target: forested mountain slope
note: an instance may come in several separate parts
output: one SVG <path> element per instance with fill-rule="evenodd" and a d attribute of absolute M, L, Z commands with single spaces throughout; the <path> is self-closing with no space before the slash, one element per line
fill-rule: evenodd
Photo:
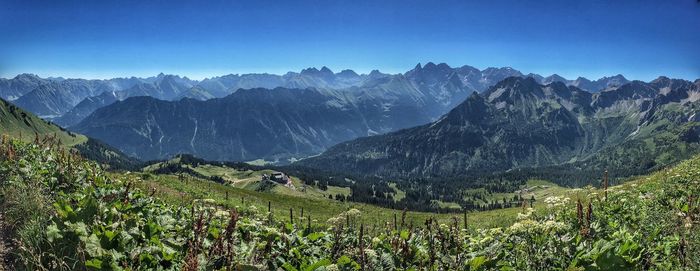
<path fill-rule="evenodd" d="M 436 122 L 387 134 L 363 138 L 338 144 L 321 155 L 300 161 L 300 165 L 346 172 L 363 172 L 367 174 L 391 177 L 417 177 L 458 176 L 477 171 L 505 171 L 518 168 L 529 168 L 569 164 L 579 169 L 598 169 L 606 167 L 631 174 L 643 172 L 686 158 L 700 150 L 698 143 L 698 119 L 700 84 L 682 80 L 660 78 L 650 83 L 636 81 L 594 94 L 557 82 L 542 86 L 531 78 L 510 77 L 480 95 L 476 93 Z"/>

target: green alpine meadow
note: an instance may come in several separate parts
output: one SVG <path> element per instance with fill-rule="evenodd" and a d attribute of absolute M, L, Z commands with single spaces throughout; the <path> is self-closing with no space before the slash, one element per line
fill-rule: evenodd
<path fill-rule="evenodd" d="M 288 216 L 249 204 L 234 204 L 212 192 L 204 192 L 197 199 L 161 197 L 162 193 L 175 193 L 174 189 L 195 189 L 196 183 L 180 181 L 180 188 L 150 187 L 142 175 L 131 173 L 110 174 L 97 163 L 85 159 L 49 140 L 27 143 L 4 136 L 0 148 L 0 198 L 2 204 L 3 256 L 11 257 L 14 268 L 23 270 L 695 270 L 700 267 L 697 256 L 700 251 L 700 182 L 700 157 L 695 157 L 658 172 L 628 179 L 618 186 L 599 188 L 588 186 L 557 191 L 533 208 L 527 203 L 500 214 L 508 219 L 497 226 L 483 227 L 478 220 L 489 218 L 481 214 L 454 214 L 449 217 L 427 216 L 394 210 L 375 210 L 364 212 L 352 206 L 327 219 L 315 219 L 315 210 L 308 210 L 306 217 L 291 209 Z M 250 195 L 251 200 L 262 200 L 260 196 Z M 274 209 L 286 209 L 276 202 Z"/>

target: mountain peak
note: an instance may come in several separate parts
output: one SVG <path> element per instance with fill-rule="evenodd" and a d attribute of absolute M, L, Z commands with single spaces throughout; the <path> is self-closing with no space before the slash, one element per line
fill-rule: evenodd
<path fill-rule="evenodd" d="M 423 68 L 426 69 L 433 69 L 437 67 L 437 65 L 432 62 L 429 62 L 425 64 Z"/>
<path fill-rule="evenodd" d="M 19 74 L 13 78 L 16 79 L 25 79 L 23 78 L 32 79 L 40 79 L 40 77 L 38 75 L 30 73 L 21 73 L 23 74 Z"/>
<path fill-rule="evenodd" d="M 534 73 L 528 73 L 528 74 L 524 76 L 526 77 L 530 77 L 534 79 L 539 82 L 540 81 L 544 79 L 544 77 L 538 74 Z"/>
<path fill-rule="evenodd" d="M 320 70 L 319 72 L 323 74 L 331 74 L 332 76 L 333 72 L 330 69 L 325 66 L 323 66 Z"/>
<path fill-rule="evenodd" d="M 511 76 L 506 78 L 494 86 L 495 88 L 508 87 L 512 87 L 518 85 L 524 84 L 529 85 L 539 85 L 535 79 L 536 78 L 530 77 Z"/>
<path fill-rule="evenodd" d="M 310 67 L 310 68 L 303 69 L 300 73 L 300 74 L 305 75 L 315 74 L 319 72 L 319 70 L 318 69 L 314 67 Z"/>
<path fill-rule="evenodd" d="M 376 70 L 372 70 L 368 75 L 368 77 L 373 79 L 377 78 L 381 78 L 386 76 L 387 75 L 380 72 L 381 71 L 374 69 Z"/>
<path fill-rule="evenodd" d="M 336 74 L 336 75 L 344 77 L 355 77 L 359 76 L 356 72 L 350 69 L 346 69 Z"/>
<path fill-rule="evenodd" d="M 622 74 L 618 74 L 612 77 L 613 78 L 623 79 L 627 80 L 626 79 Z"/>
<path fill-rule="evenodd" d="M 658 83 L 667 82 L 671 80 L 671 79 L 665 76 L 659 76 L 659 77 L 651 81 L 651 83 Z"/>
<path fill-rule="evenodd" d="M 569 81 L 565 78 L 555 73 L 543 79 L 544 84 L 545 83 L 557 82 L 565 82 Z"/>

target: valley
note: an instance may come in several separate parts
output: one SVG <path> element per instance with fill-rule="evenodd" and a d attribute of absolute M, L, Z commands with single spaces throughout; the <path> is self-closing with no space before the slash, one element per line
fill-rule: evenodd
<path fill-rule="evenodd" d="M 353 190 L 349 187 L 308 185 L 298 177 L 290 176 L 290 185 L 281 184 L 270 180 L 261 180 L 264 175 L 271 175 L 274 171 L 270 169 L 238 169 L 224 165 L 211 165 L 198 160 L 195 165 L 182 162 L 193 158 L 177 158 L 167 161 L 153 164 L 144 168 L 142 173 L 133 173 L 143 180 L 137 184 L 146 192 L 155 187 L 155 195 L 173 203 L 185 204 L 195 199 L 213 199 L 219 204 L 230 207 L 251 205 L 265 211 L 269 204 L 274 207 L 273 215 L 281 219 L 289 217 L 289 209 L 295 210 L 299 216 L 302 208 L 307 215 L 312 215 L 321 225 L 328 219 L 348 209 L 357 209 L 369 215 L 367 222 L 378 224 L 380 220 L 391 221 L 394 214 L 400 214 L 402 210 L 384 208 L 371 204 L 350 201 Z M 442 214 L 408 211 L 405 220 L 417 223 L 431 217 L 435 217 L 442 222 L 447 222 L 455 217 L 462 217 L 465 212 L 474 217 L 474 223 L 480 227 L 491 227 L 507 225 L 512 219 L 515 213 L 522 208 L 521 197 L 530 207 L 530 199 L 534 197 L 532 206 L 538 208 L 545 205 L 541 201 L 546 197 L 566 194 L 568 190 L 546 181 L 529 180 L 521 187 L 522 193 L 490 193 L 484 189 L 473 189 L 464 193 L 470 197 L 480 198 L 483 205 L 494 204 L 515 201 L 512 207 L 499 206 L 493 211 L 478 212 L 463 210 L 458 203 L 433 201 L 436 206 L 449 211 Z M 395 183 L 389 183 L 394 192 L 390 196 L 396 201 L 400 201 L 406 196 L 406 192 L 399 190 Z M 174 169 L 173 165 L 185 168 L 179 172 L 165 173 Z M 337 195 L 342 195 L 342 201 Z M 167 167 L 171 169 L 162 170 Z"/>

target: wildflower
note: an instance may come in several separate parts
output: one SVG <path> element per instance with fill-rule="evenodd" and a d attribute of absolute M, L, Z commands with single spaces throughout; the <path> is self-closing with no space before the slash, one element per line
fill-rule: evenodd
<path fill-rule="evenodd" d="M 332 226 L 336 226 L 343 225 L 344 223 L 344 218 L 341 216 L 337 216 L 339 217 L 332 217 L 327 220 L 327 223 Z"/>
<path fill-rule="evenodd" d="M 537 226 L 536 222 L 532 220 L 524 220 L 517 222 L 510 226 L 509 230 L 513 232 L 519 232 L 526 231 L 530 228 L 533 228 Z"/>
<path fill-rule="evenodd" d="M 280 234 L 280 233 L 276 228 L 272 227 L 266 227 L 267 233 L 270 235 L 275 236 L 279 236 Z"/>
<path fill-rule="evenodd" d="M 216 217 L 227 217 L 229 216 L 229 212 L 228 211 L 220 210 L 218 211 L 213 215 Z"/>
<path fill-rule="evenodd" d="M 253 205 L 251 205 L 248 209 L 248 211 L 252 214 L 256 214 L 258 211 L 257 207 Z"/>
<path fill-rule="evenodd" d="M 517 218 L 519 220 L 523 220 L 529 218 L 532 214 L 534 210 L 533 208 L 528 208 L 526 212 L 524 213 L 518 213 Z"/>
<path fill-rule="evenodd" d="M 362 213 L 357 209 L 353 208 L 345 212 L 347 215 L 352 216 L 358 216 Z"/>
<path fill-rule="evenodd" d="M 378 257 L 377 252 L 372 249 L 366 249 L 364 250 L 365 256 L 366 256 L 368 260 L 372 260 Z"/>
<path fill-rule="evenodd" d="M 548 220 L 544 223 L 545 229 L 557 230 L 565 227 L 565 224 L 562 222 L 560 222 L 552 220 Z"/>
<path fill-rule="evenodd" d="M 622 194 L 626 192 L 626 190 L 622 189 L 618 189 L 620 190 L 615 190 L 614 193 L 617 194 Z"/>
<path fill-rule="evenodd" d="M 545 198 L 544 202 L 546 203 L 549 208 L 551 208 L 561 206 L 568 204 L 569 200 L 569 198 L 568 197 L 556 196 L 552 196 Z"/>

